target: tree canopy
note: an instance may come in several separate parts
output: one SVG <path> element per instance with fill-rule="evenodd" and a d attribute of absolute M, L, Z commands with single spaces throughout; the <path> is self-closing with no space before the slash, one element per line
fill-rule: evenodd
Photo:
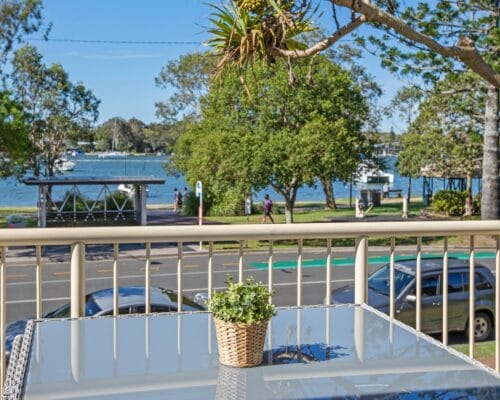
<path fill-rule="evenodd" d="M 293 221 L 293 210 L 298 190 L 304 185 L 313 185 L 316 178 L 348 180 L 357 167 L 362 154 L 369 150 L 361 130 L 368 113 L 367 101 L 350 73 L 323 57 L 317 57 L 314 62 L 298 61 L 295 70 L 296 81 L 293 87 L 289 85 L 289 71 L 285 62 L 279 61 L 270 66 L 261 63 L 255 64 L 252 72 L 243 77 L 234 71 L 212 85 L 202 103 L 202 117 L 200 123 L 181 136 L 176 146 L 173 161 L 174 166 L 183 172 L 190 185 L 202 177 L 210 200 L 216 206 L 227 205 L 232 201 L 242 207 L 244 199 L 251 191 L 270 186 L 284 198 L 287 223 Z M 241 79 L 244 79 L 249 95 L 241 90 Z"/>
<path fill-rule="evenodd" d="M 28 45 L 18 50 L 15 54 L 12 62 L 13 68 L 9 81 L 14 98 L 23 108 L 27 114 L 27 123 L 29 127 L 29 138 L 33 152 L 31 156 L 31 161 L 35 175 L 44 174 L 48 176 L 54 175 L 54 163 L 64 150 L 69 132 L 84 127 L 88 127 L 97 120 L 99 103 L 94 94 L 81 83 L 74 83 L 70 81 L 68 75 L 60 64 L 45 65 L 40 54 L 35 47 Z"/>
<path fill-rule="evenodd" d="M 23 171 L 23 167 L 30 153 L 30 149 L 27 126 L 25 122 L 27 114 L 20 104 L 13 101 L 11 92 L 0 91 L 0 177 L 6 177 L 12 175 L 20 175 Z M 7 0 L 0 3 L 0 78 L 4 84 L 7 77 L 4 72 L 4 66 L 16 43 L 21 43 L 25 36 L 41 29 L 43 22 L 41 13 L 42 9 L 42 0 Z"/>
<path fill-rule="evenodd" d="M 470 71 L 479 76 L 488 93 L 484 114 L 483 172 L 482 219 L 500 218 L 499 118 L 500 59 L 498 50 L 500 45 L 500 5 L 498 1 L 474 1 L 470 2 L 439 0 L 434 3 L 418 2 L 413 5 L 394 1 L 344 0 L 331 0 L 333 32 L 311 44 L 299 40 L 302 34 L 316 28 L 313 16 L 318 0 L 264 0 L 257 2 L 249 2 L 242 0 L 232 0 L 227 6 L 217 7 L 211 19 L 212 45 L 222 57 L 219 70 L 224 70 L 229 66 L 236 66 L 239 70 L 251 64 L 257 59 L 264 59 L 271 62 L 278 57 L 292 59 L 312 56 L 328 48 L 350 33 L 359 33 L 358 27 L 367 24 L 379 31 L 378 35 L 367 36 L 358 35 L 358 43 L 367 48 L 372 45 L 372 51 L 381 57 L 382 65 L 395 73 L 419 75 L 427 82 L 435 82 L 452 72 L 459 73 Z M 351 10 L 351 19 L 340 23 L 340 9 Z"/>

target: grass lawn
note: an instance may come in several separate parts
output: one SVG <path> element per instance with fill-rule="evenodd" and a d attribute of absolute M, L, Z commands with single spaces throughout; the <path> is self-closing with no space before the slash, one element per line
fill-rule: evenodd
<path fill-rule="evenodd" d="M 6 216 L 13 214 L 18 214 L 23 215 L 37 213 L 37 207 L 8 207 L 6 208 L 0 208 L 0 228 L 7 228 Z M 37 224 L 36 218 L 32 218 L 28 217 L 27 224 L 28 227 L 36 226 Z"/>
<path fill-rule="evenodd" d="M 339 201 L 340 205 L 339 209 L 335 210 L 325 209 L 324 203 L 312 202 L 297 203 L 294 213 L 294 223 L 321 223 L 328 222 L 332 218 L 354 217 L 355 213 L 353 208 L 347 208 L 347 201 L 344 199 Z M 392 199 L 388 201 L 384 200 L 381 207 L 376 207 L 370 211 L 369 215 L 376 216 L 389 216 L 400 217 L 402 212 L 401 199 Z M 246 216 L 218 216 L 206 217 L 206 220 L 226 224 L 260 224 L 262 221 L 262 213 L 258 213 L 250 216 L 247 222 Z M 284 207 L 282 203 L 275 203 L 275 212 L 273 216 L 275 223 L 285 223 Z M 409 214 L 418 215 L 426 208 L 422 202 L 414 199 L 410 206 Z M 265 241 L 249 241 L 246 246 L 251 249 L 267 249 L 269 244 Z M 369 240 L 369 244 L 373 246 L 386 246 L 390 245 L 390 238 L 377 238 Z M 326 247 L 326 240 L 305 240 L 303 246 L 310 247 Z M 424 245 L 442 245 L 444 239 L 440 237 L 429 237 L 422 240 Z M 280 248 L 296 248 L 296 241 L 280 241 L 274 243 L 274 246 Z M 468 245 L 467 238 L 449 237 L 449 245 Z M 354 246 L 354 240 L 352 239 L 336 239 L 333 246 Z M 396 240 L 396 245 L 416 245 L 416 238 L 401 238 Z M 238 248 L 238 244 L 234 243 L 217 243 L 213 246 L 218 249 L 234 249 Z"/>
<path fill-rule="evenodd" d="M 309 202 L 297 203 L 293 213 L 295 223 L 303 223 L 326 222 L 331 218 L 354 217 L 355 213 L 354 208 L 349 208 L 345 200 L 338 201 L 339 207 L 337 210 L 324 209 L 324 203 L 314 202 Z M 395 199 L 389 203 L 384 203 L 379 207 L 373 208 L 368 215 L 375 216 L 381 215 L 386 216 L 392 215 L 397 216 L 401 216 L 402 212 L 401 200 Z M 208 220 L 227 224 L 246 224 L 247 220 L 245 216 L 214 216 L 205 218 Z M 274 205 L 273 219 L 277 223 L 285 223 L 284 204 L 277 202 Z M 418 214 L 425 208 L 422 202 L 414 201 L 410 206 L 410 214 Z M 254 224 L 262 222 L 263 213 L 258 213 L 250 216 L 248 223 Z"/>
<path fill-rule="evenodd" d="M 485 358 L 494 357 L 495 353 L 495 341 L 486 341 L 488 342 L 475 343 L 475 353 L 474 358 L 479 359 Z M 469 348 L 469 344 L 463 344 L 459 345 L 455 345 L 451 346 L 456 350 L 464 354 L 468 355 Z"/>

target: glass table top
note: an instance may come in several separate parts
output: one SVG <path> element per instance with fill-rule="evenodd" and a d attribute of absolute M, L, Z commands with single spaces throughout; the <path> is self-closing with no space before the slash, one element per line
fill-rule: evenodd
<path fill-rule="evenodd" d="M 242 369 L 221 366 L 218 361 L 216 335 L 211 315 L 206 313 L 160 315 L 36 322 L 24 390 L 25 399 L 311 399 L 359 399 L 454 399 L 462 398 L 491 399 L 500 398 L 500 377 L 476 363 L 449 351 L 432 340 L 364 306 L 333 306 L 279 310 L 269 325 L 263 365 L 254 368 Z"/>

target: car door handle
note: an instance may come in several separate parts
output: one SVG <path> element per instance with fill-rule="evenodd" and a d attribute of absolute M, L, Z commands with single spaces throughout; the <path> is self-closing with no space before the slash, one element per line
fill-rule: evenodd
<path fill-rule="evenodd" d="M 433 302 L 432 305 L 435 306 L 439 306 L 442 304 L 439 302 Z"/>

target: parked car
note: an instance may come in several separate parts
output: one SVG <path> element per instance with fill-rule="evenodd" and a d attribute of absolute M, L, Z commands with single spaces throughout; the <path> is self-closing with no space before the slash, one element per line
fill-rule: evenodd
<path fill-rule="evenodd" d="M 134 286 L 130 287 L 120 287 L 118 292 L 119 312 L 120 315 L 129 314 L 140 314 L 145 312 L 145 290 L 143 286 Z M 109 316 L 113 315 L 113 288 L 107 288 L 90 293 L 86 295 L 85 313 L 86 317 Z M 178 297 L 176 292 L 171 290 L 157 287 L 151 287 L 151 313 L 173 312 L 177 310 L 177 303 Z M 8 358 L 15 337 L 20 334 L 23 334 L 27 323 L 29 319 L 23 319 L 8 324 L 6 328 L 6 350 Z M 44 314 L 43 318 L 69 318 L 71 314 L 70 302 L 60 307 L 53 311 Z M 205 307 L 184 296 L 183 297 L 183 311 L 202 311 L 206 309 Z"/>
<path fill-rule="evenodd" d="M 422 260 L 422 331 L 428 333 L 440 333 L 442 329 L 442 278 L 443 262 L 441 258 Z M 469 266 L 467 261 L 449 258 L 448 293 L 448 325 L 449 331 L 463 331 L 468 335 L 469 309 Z M 486 341 L 492 333 L 495 309 L 495 278 L 489 269 L 481 265 L 475 265 L 475 341 Z M 414 327 L 416 319 L 416 259 L 395 262 L 395 317 L 406 324 Z M 390 265 L 386 264 L 368 277 L 368 305 L 389 314 L 389 279 Z M 331 304 L 354 303 L 354 284 L 334 290 L 331 295 Z"/>

